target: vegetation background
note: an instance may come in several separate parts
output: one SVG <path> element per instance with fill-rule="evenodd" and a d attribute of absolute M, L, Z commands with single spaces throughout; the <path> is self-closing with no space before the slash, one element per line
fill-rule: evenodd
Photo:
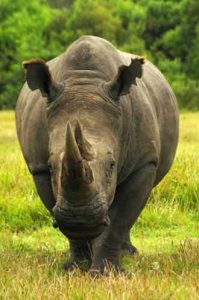
<path fill-rule="evenodd" d="M 0 164 L 0 300 L 44 299 L 89 300 L 141 300 L 178 300 L 199 299 L 199 142 L 199 112 L 192 112 L 199 109 L 199 0 L 39 0 L 0 0 L 0 111 Z M 16 136 L 13 111 L 2 111 L 14 108 L 18 94 L 22 86 L 24 78 L 21 62 L 25 60 L 38 57 L 49 60 L 64 51 L 76 39 L 83 34 L 93 34 L 106 38 L 122 50 L 145 56 L 158 66 L 170 82 L 176 94 L 181 111 L 180 122 L 180 139 L 175 162 L 170 172 L 153 192 L 147 205 L 131 232 L 132 241 L 140 252 L 134 257 L 123 257 L 122 262 L 130 276 L 120 274 L 115 278 L 112 273 L 108 278 L 101 277 L 96 280 L 77 270 L 67 275 L 62 273 L 62 265 L 68 257 L 68 242 L 59 232 L 52 227 L 52 219 L 38 197 L 34 184 L 23 159 Z"/>
<path fill-rule="evenodd" d="M 145 56 L 158 66 L 170 82 L 176 94 L 180 108 L 195 110 L 199 108 L 199 1 L 195 0 L 73 0 L 17 0 L 13 1 L 7 0 L 0 0 L 0 109 L 15 108 L 16 99 L 24 79 L 21 61 L 38 57 L 49 60 L 64 51 L 75 39 L 84 34 L 91 34 L 106 38 L 122 50 Z"/>

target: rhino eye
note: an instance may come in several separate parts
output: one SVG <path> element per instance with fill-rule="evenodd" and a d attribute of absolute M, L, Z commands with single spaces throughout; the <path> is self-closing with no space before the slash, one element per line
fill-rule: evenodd
<path fill-rule="evenodd" d="M 112 171 L 113 171 L 116 165 L 116 162 L 113 157 L 113 153 L 110 151 L 108 151 L 107 154 L 108 158 L 107 156 L 108 159 L 106 165 L 107 170 Z"/>
<path fill-rule="evenodd" d="M 110 164 L 110 169 L 113 170 L 114 170 L 116 164 L 115 161 L 111 161 Z"/>
<path fill-rule="evenodd" d="M 116 165 L 115 161 L 109 161 L 107 164 L 106 171 L 106 175 L 107 179 L 110 179 L 112 175 Z"/>

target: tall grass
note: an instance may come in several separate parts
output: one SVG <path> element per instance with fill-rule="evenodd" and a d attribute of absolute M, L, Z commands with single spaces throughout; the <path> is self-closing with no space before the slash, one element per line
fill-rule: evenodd
<path fill-rule="evenodd" d="M 150 200 L 132 231 L 132 239 L 140 253 L 134 257 L 123 257 L 123 263 L 130 276 L 121 275 L 114 277 L 112 273 L 108 278 L 101 278 L 94 280 L 87 275 L 77 270 L 67 275 L 62 272 L 61 266 L 68 256 L 68 242 L 58 231 L 53 229 L 51 225 L 51 218 L 39 199 L 29 173 L 22 157 L 16 137 L 14 123 L 14 112 L 0 112 L 0 299 L 106 299 L 192 299 L 199 299 L 199 204 L 199 113 L 181 113 L 180 133 L 180 140 L 176 158 L 171 171 L 152 193 Z"/>

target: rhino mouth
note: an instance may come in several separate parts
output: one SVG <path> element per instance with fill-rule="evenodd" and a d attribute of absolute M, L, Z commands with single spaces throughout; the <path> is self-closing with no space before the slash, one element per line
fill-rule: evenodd
<path fill-rule="evenodd" d="M 105 229 L 105 225 L 99 225 L 94 227 L 90 227 L 82 224 L 83 225 L 68 225 L 65 227 L 59 227 L 59 228 L 69 239 L 74 240 L 80 240 L 78 239 L 84 240 L 88 240 L 97 238 L 104 230 Z"/>
<path fill-rule="evenodd" d="M 62 209 L 61 207 L 55 206 L 53 209 L 54 216 L 56 221 L 56 225 L 68 238 L 73 239 L 92 239 L 97 237 L 103 232 L 106 227 L 110 225 L 110 221 L 106 209 L 102 206 L 95 211 L 89 211 L 89 209 L 85 210 L 80 209 L 76 210 Z"/>

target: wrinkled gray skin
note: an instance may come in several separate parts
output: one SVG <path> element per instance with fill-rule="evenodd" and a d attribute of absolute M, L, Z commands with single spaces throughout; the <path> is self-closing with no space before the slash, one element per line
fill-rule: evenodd
<path fill-rule="evenodd" d="M 153 187 L 158 184 L 168 171 L 174 158 L 178 139 L 178 113 L 175 97 L 169 85 L 163 76 L 154 65 L 142 58 L 119 51 L 104 39 L 91 36 L 83 36 L 71 45 L 66 52 L 51 61 L 46 65 L 43 61 L 33 60 L 25 63 L 27 80 L 19 96 L 16 109 L 17 132 L 23 154 L 33 178 L 42 201 L 54 217 L 57 225 L 64 235 L 68 237 L 70 242 L 70 257 L 64 268 L 69 269 L 75 266 L 81 266 L 82 261 L 88 261 L 91 272 L 103 272 L 111 267 L 119 269 L 119 255 L 123 249 L 128 253 L 134 253 L 136 249 L 130 242 L 129 232 L 145 205 Z"/>

